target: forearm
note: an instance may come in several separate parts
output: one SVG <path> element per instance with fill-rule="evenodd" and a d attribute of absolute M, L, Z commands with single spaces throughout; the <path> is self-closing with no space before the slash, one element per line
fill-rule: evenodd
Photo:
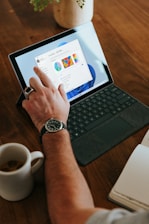
<path fill-rule="evenodd" d="M 43 136 L 43 144 L 44 152 L 46 157 L 45 166 L 45 176 L 47 192 L 47 196 L 49 211 L 52 220 L 54 220 L 53 223 L 73 223 L 74 217 L 72 216 L 76 216 L 77 211 L 94 208 L 91 194 L 86 182 L 75 160 L 71 146 L 69 135 L 69 133 L 65 130 L 52 134 L 48 134 Z M 68 222 L 69 219 L 72 222 Z M 69 213 L 67 212 L 69 209 Z"/>
<path fill-rule="evenodd" d="M 67 223 L 72 224 L 83 224 L 91 213 L 94 212 L 94 207 L 91 194 L 84 178 L 75 160 L 72 150 L 68 130 L 62 130 L 56 133 L 44 134 L 42 138 L 43 144 L 43 150 L 46 158 L 45 161 L 45 178 L 47 193 L 47 197 L 49 212 L 53 224 L 63 224 Z M 33 69 L 38 76 L 40 80 L 33 77 L 30 80 L 30 85 L 34 90 L 29 95 L 27 99 L 23 101 L 22 106 L 27 111 L 31 118 L 39 133 L 47 121 L 51 118 L 57 119 L 57 121 L 61 121 L 65 124 L 67 122 L 70 105 L 67 99 L 65 91 L 62 85 L 56 88 L 46 74 L 44 74 L 37 66 Z"/>

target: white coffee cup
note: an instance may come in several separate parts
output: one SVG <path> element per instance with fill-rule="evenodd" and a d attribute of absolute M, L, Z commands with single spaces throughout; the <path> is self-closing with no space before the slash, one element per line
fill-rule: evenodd
<path fill-rule="evenodd" d="M 5 199 L 11 201 L 16 201 L 21 200 L 25 198 L 31 193 L 33 188 L 34 182 L 33 174 L 41 167 L 42 163 L 43 163 L 44 157 L 43 153 L 39 151 L 30 152 L 24 145 L 17 143 L 6 143 L 8 144 L 1 145 L 0 148 L 0 196 Z M 34 164 L 32 165 L 33 160 Z"/>

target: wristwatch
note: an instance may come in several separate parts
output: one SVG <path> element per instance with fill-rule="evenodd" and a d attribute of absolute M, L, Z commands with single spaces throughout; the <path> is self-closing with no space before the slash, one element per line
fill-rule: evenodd
<path fill-rule="evenodd" d="M 61 130 L 66 129 L 67 129 L 66 125 L 61 121 L 57 120 L 53 118 L 52 118 L 48 120 L 47 121 L 41 130 L 40 135 L 41 139 L 42 137 L 45 133 L 55 133 Z"/>

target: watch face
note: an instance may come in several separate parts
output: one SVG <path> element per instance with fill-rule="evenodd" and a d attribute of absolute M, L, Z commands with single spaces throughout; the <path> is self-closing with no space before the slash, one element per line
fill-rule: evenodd
<path fill-rule="evenodd" d="M 45 125 L 45 129 L 46 128 L 48 132 L 56 132 L 62 129 L 63 129 L 63 125 L 62 122 L 59 121 L 54 119 L 50 119 L 50 121 L 49 119 Z"/>

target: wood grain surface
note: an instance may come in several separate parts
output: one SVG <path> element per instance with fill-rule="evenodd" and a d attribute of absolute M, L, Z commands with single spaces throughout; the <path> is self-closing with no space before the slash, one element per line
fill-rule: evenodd
<path fill-rule="evenodd" d="M 19 84 L 8 59 L 8 54 L 26 46 L 42 40 L 65 30 L 56 24 L 52 12 L 52 5 L 48 6 L 45 11 L 40 13 L 34 12 L 32 7 L 27 0 L 1 0 L 0 15 L 0 144 L 11 142 L 17 142 L 26 145 L 31 151 L 38 150 L 42 150 L 39 140 L 39 135 L 26 113 L 20 108 L 16 107 L 16 102 L 21 92 Z M 94 11 L 93 22 L 104 51 L 111 71 L 116 84 L 147 105 L 149 105 L 149 26 L 149 5 L 148 0 L 125 0 L 121 1 L 115 0 L 94 0 Z M 111 209 L 111 208 L 118 207 L 107 199 L 108 194 L 117 179 L 127 160 L 136 145 L 140 143 L 148 127 L 145 127 L 88 165 L 84 167 L 80 167 L 88 183 L 94 198 L 95 205 Z M 35 175 L 35 187 L 31 195 L 27 198 L 19 202 L 8 202 L 0 197 L 0 223 L 7 224 L 48 224 L 50 221 L 47 211 L 43 169 L 42 169 Z"/>

